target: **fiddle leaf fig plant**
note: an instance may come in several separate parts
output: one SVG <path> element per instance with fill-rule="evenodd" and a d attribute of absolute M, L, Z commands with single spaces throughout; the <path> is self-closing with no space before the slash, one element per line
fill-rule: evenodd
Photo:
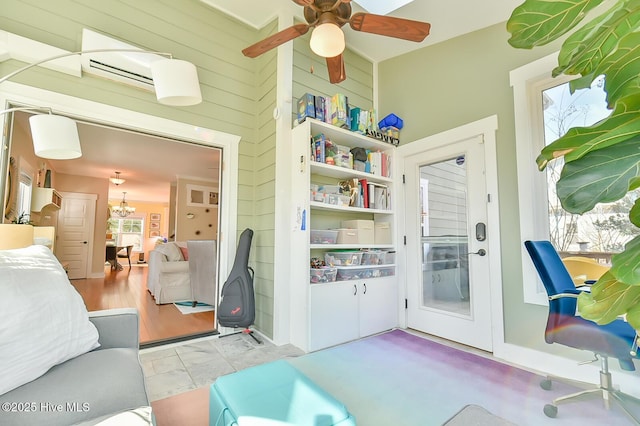
<path fill-rule="evenodd" d="M 556 189 L 563 208 L 568 212 L 580 214 L 590 211 L 596 204 L 613 202 L 622 198 L 630 191 L 640 188 L 640 0 L 603 1 L 599 0 L 527 0 L 514 10 L 507 24 L 507 29 L 511 35 L 509 42 L 513 47 L 529 49 L 549 43 L 566 35 L 558 56 L 558 66 L 551 72 L 554 77 L 562 74 L 576 76 L 570 83 L 571 90 L 589 87 L 596 78 L 604 74 L 608 106 L 613 110 L 608 117 L 589 127 L 575 127 L 542 150 L 536 161 L 539 169 L 543 171 L 549 162 L 562 157 L 565 162 Z M 640 235 L 625 244 L 625 250 L 612 256 L 612 267 L 592 287 L 591 293 L 582 293 L 578 299 L 578 311 L 584 317 L 605 325 L 624 313 L 629 322 L 636 330 L 640 330 Z M 633 226 L 640 227 L 640 201 L 636 201 L 628 215 Z"/>

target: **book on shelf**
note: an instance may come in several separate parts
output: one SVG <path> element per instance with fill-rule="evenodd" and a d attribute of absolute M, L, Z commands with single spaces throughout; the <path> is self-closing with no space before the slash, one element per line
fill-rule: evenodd
<path fill-rule="evenodd" d="M 360 179 L 359 182 L 359 187 L 360 193 L 362 196 L 362 203 L 361 207 L 365 208 L 369 208 L 369 187 L 367 179 Z"/>

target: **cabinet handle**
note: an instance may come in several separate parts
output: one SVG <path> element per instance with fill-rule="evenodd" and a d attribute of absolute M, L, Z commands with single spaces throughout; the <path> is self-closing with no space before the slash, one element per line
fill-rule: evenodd
<path fill-rule="evenodd" d="M 353 285 L 354 289 L 354 297 L 357 293 L 357 288 L 356 284 Z"/>
<path fill-rule="evenodd" d="M 366 283 L 363 283 L 364 290 L 363 294 L 366 294 L 367 290 Z"/>

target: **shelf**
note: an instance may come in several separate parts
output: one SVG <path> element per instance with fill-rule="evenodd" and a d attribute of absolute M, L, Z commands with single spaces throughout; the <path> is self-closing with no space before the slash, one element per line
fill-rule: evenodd
<path fill-rule="evenodd" d="M 338 127 L 332 125 L 315 119 L 308 118 L 304 121 L 309 121 L 312 128 L 312 135 L 315 135 L 321 132 L 335 143 L 342 145 L 357 146 L 373 150 L 378 150 L 385 151 L 396 147 L 394 145 L 377 140 L 355 132 Z M 298 124 L 303 126 L 304 123 Z"/>
<path fill-rule="evenodd" d="M 386 210 L 366 208 L 361 208 L 345 206 L 341 206 L 318 202 L 311 201 L 310 204 L 311 209 L 319 210 L 336 211 L 349 212 L 360 213 L 383 214 L 390 215 L 394 214 L 392 210 Z"/>
<path fill-rule="evenodd" d="M 40 212 L 45 207 L 51 205 L 56 209 L 60 209 L 61 205 L 62 197 L 58 192 L 51 188 L 45 188 L 37 187 L 33 188 L 31 204 L 31 212 Z"/>
<path fill-rule="evenodd" d="M 310 164 L 312 174 L 317 174 L 330 177 L 344 179 L 354 178 L 365 179 L 372 182 L 391 184 L 394 180 L 391 178 L 382 176 L 364 172 L 348 168 L 311 161 Z"/>

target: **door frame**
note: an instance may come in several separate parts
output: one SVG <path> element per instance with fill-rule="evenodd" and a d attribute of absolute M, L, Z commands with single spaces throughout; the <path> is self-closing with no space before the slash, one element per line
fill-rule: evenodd
<path fill-rule="evenodd" d="M 218 232 L 219 264 L 219 277 L 225 277 L 231 269 L 236 249 L 238 194 L 238 169 L 240 136 L 212 129 L 206 128 L 101 103 L 10 81 L 5 81 L 0 89 L 0 105 L 11 105 L 12 103 L 50 107 L 57 113 L 77 119 L 85 119 L 91 122 L 103 123 L 127 129 L 139 130 L 148 133 L 222 149 L 222 173 L 220 193 L 223 198 L 220 202 L 220 227 Z M 0 199 L 4 199 L 4 186 L 5 178 L 0 178 Z M 4 158 L 4 151 L 0 151 L 0 174 L 3 170 Z M 223 283 L 218 283 L 219 290 Z"/>
<path fill-rule="evenodd" d="M 485 149 L 485 175 L 487 192 L 490 198 L 487 204 L 487 238 L 488 242 L 491 301 L 491 318 L 492 344 L 494 350 L 504 342 L 503 311 L 503 286 L 502 279 L 498 185 L 496 134 L 498 127 L 498 116 L 494 115 L 440 133 L 423 138 L 399 147 L 396 151 L 395 170 L 402 170 L 397 167 L 404 163 L 405 158 L 455 142 L 465 140 L 479 135 L 483 137 Z M 398 249 L 403 252 L 403 256 L 398 256 L 398 293 L 401 306 L 399 318 L 399 323 L 402 328 L 406 328 L 408 312 L 405 306 L 405 300 L 408 296 L 407 269 L 407 246 L 399 244 Z M 396 178 L 395 192 L 399 197 L 399 205 L 406 209 L 406 200 L 402 180 Z M 400 236 L 399 241 L 410 232 L 418 231 L 407 229 L 405 221 L 396 220 L 396 235 Z"/>

